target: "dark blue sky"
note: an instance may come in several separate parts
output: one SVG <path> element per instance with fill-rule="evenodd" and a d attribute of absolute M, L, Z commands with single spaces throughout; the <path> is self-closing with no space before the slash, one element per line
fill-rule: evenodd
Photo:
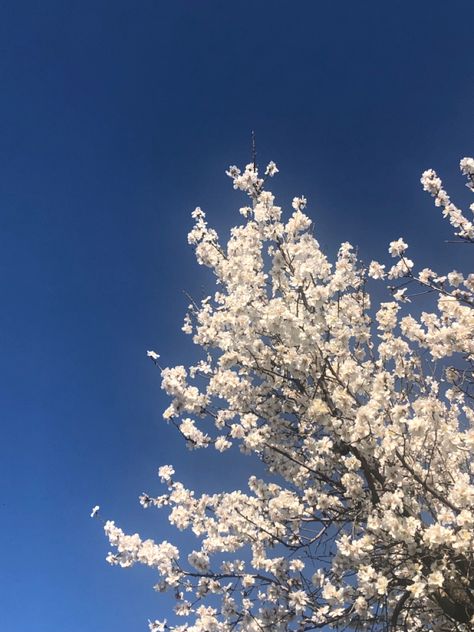
<path fill-rule="evenodd" d="M 468 199 L 456 167 L 460 158 L 473 152 L 474 73 L 472 59 L 474 8 L 473 0 L 247 2 L 132 0 L 31 1 L 5 0 L 0 7 L 0 266 L 2 301 L 0 320 L 2 415 L 0 525 L 2 541 L 0 629 L 7 631 L 126 632 L 146 630 L 146 619 L 166 616 L 165 601 L 152 591 L 153 576 L 145 570 L 119 571 L 103 562 L 108 549 L 99 525 L 88 518 L 94 503 L 127 530 L 172 539 L 163 516 L 141 510 L 136 499 L 143 490 L 160 493 L 155 469 L 162 463 L 174 463 L 183 480 L 201 489 L 214 484 L 223 457 L 187 453 L 175 433 L 160 420 L 167 402 L 159 388 L 159 374 L 144 354 L 149 347 L 160 351 L 164 364 L 186 363 L 191 353 L 190 340 L 179 331 L 187 302 L 182 289 L 199 296 L 213 287 L 211 279 L 195 264 L 186 240 L 192 208 L 199 204 L 207 211 L 210 222 L 224 232 L 239 219 L 240 196 L 223 173 L 228 164 L 249 161 L 250 129 L 256 129 L 259 159 L 264 163 L 273 158 L 281 169 L 274 186 L 283 203 L 305 193 L 320 241 L 334 254 L 340 240 L 357 244 L 364 259 L 382 258 L 389 241 L 404 234 L 422 264 L 463 266 L 463 248 L 443 244 L 450 231 L 418 184 L 421 170 L 436 167 L 458 201 Z M 235 461 L 236 477 L 246 468 Z"/>

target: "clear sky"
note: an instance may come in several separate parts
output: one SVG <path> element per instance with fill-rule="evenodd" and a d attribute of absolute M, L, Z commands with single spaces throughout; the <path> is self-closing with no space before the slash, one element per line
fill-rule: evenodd
<path fill-rule="evenodd" d="M 430 166 L 438 169 L 456 200 L 468 199 L 458 169 L 459 158 L 474 153 L 474 66 L 472 62 L 474 7 L 472 0 L 267 1 L 149 0 L 3 0 L 0 6 L 0 270 L 2 297 L 0 316 L 2 426 L 0 528 L 2 535 L 0 630 L 7 632 L 133 632 L 146 629 L 146 619 L 166 616 L 166 601 L 152 591 L 153 575 L 142 568 L 125 572 L 104 563 L 108 548 L 99 523 L 89 520 L 90 508 L 97 503 L 126 530 L 175 540 L 162 515 L 137 505 L 140 492 L 161 493 L 156 471 L 159 464 L 174 463 L 183 481 L 201 490 L 226 485 L 219 466 L 227 456 L 189 454 L 160 416 L 168 403 L 159 388 L 159 373 L 145 355 L 147 349 L 157 349 L 165 364 L 186 363 L 192 354 L 190 339 L 179 331 L 187 302 L 183 289 L 199 297 L 213 288 L 212 281 L 195 263 L 186 239 L 194 206 L 202 205 L 212 224 L 225 233 L 240 217 L 241 198 L 223 172 L 230 163 L 244 164 L 250 160 L 250 130 L 256 130 L 259 161 L 275 160 L 281 170 L 274 187 L 284 205 L 295 195 L 306 194 L 319 240 L 332 255 L 345 239 L 359 246 L 363 259 L 384 258 L 388 241 L 405 235 L 421 264 L 463 266 L 464 246 L 445 245 L 449 230 L 418 183 L 421 172 Z M 246 464 L 235 458 L 233 478 L 245 473 Z"/>

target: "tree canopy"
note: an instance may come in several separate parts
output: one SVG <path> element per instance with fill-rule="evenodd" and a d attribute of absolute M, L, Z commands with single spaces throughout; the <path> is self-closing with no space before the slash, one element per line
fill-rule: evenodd
<path fill-rule="evenodd" d="M 224 453 L 234 444 L 264 464 L 266 476 L 250 475 L 246 490 L 198 495 L 180 483 L 172 465 L 163 465 L 158 472 L 167 491 L 159 497 L 141 496 L 141 505 L 165 508 L 175 528 L 192 531 L 196 549 L 184 557 L 175 545 L 126 534 L 110 520 L 104 529 L 114 550 L 107 560 L 126 568 L 138 562 L 156 569 L 160 577 L 156 588 L 176 595 L 175 612 L 185 623 L 149 622 L 151 632 L 309 631 L 318 629 L 434 631 L 471 631 L 474 620 L 474 407 L 474 274 L 421 269 L 407 256 L 408 246 L 401 237 L 390 243 L 391 264 L 362 264 L 350 243 L 342 243 L 334 263 L 330 262 L 314 236 L 304 197 L 294 197 L 291 216 L 285 217 L 267 186 L 278 170 L 272 161 L 261 175 L 255 164 L 227 170 L 235 188 L 248 195 L 248 204 L 239 210 L 245 221 L 232 229 L 228 243 L 222 243 L 199 207 L 193 212 L 194 226 L 188 236 L 199 264 L 209 267 L 217 281 L 217 292 L 201 301 L 191 301 L 183 329 L 203 351 L 198 364 L 161 369 L 162 387 L 172 400 L 163 417 L 177 428 L 190 449 L 207 448 Z M 474 243 L 474 224 L 450 199 L 435 171 L 427 170 L 420 179 L 454 229 L 456 241 Z M 460 161 L 469 188 L 474 191 L 474 159 Z M 387 301 L 376 304 L 372 288 L 379 282 L 389 286 Z M 415 295 L 426 292 L 431 305 L 426 311 L 418 310 Z M 159 367 L 159 354 L 149 350 L 148 354 Z"/>

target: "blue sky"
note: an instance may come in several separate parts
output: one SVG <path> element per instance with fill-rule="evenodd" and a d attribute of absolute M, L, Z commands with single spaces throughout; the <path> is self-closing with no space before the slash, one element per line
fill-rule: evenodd
<path fill-rule="evenodd" d="M 146 630 L 146 619 L 166 616 L 166 601 L 152 591 L 153 575 L 141 569 L 124 572 L 104 562 L 108 548 L 98 523 L 89 519 L 90 508 L 97 503 L 126 530 L 172 539 L 164 515 L 141 510 L 136 499 L 143 490 L 158 493 L 157 466 L 173 462 L 183 481 L 203 490 L 221 480 L 222 456 L 188 454 L 174 431 L 160 419 L 167 402 L 159 387 L 159 374 L 144 354 L 149 347 L 160 351 L 164 364 L 186 363 L 194 352 L 180 328 L 187 302 L 183 289 L 197 296 L 213 287 L 211 278 L 195 264 L 186 240 L 192 208 L 201 204 L 213 225 L 224 233 L 237 221 L 242 199 L 223 173 L 228 164 L 250 161 L 250 130 L 256 130 L 259 161 L 275 160 L 281 169 L 274 187 L 283 205 L 299 194 L 306 194 L 319 239 L 332 255 L 342 240 L 357 244 L 364 259 L 383 258 L 388 241 L 404 235 L 423 265 L 463 267 L 465 248 L 445 245 L 450 231 L 419 186 L 419 174 L 429 166 L 439 170 L 455 200 L 468 200 L 457 166 L 460 158 L 473 153 L 474 73 L 472 59 L 472 0 L 295 2 L 110 0 L 5 0 L 0 6 L 0 194 L 2 307 L 0 314 L 2 416 L 0 525 L 2 541 L 0 629 L 8 631 L 123 632 Z M 244 475 L 248 463 L 235 459 L 232 481 Z"/>

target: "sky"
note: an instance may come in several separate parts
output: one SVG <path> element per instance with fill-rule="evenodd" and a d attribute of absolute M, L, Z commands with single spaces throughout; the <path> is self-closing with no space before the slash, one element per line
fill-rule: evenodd
<path fill-rule="evenodd" d="M 193 208 L 199 204 L 222 235 L 241 219 L 237 210 L 244 202 L 224 173 L 228 165 L 250 162 L 250 130 L 255 130 L 259 164 L 274 160 L 281 169 L 273 184 L 280 203 L 287 209 L 293 196 L 305 194 L 318 239 L 332 258 L 343 240 L 357 245 L 363 260 L 386 259 L 387 242 L 404 235 L 418 264 L 441 270 L 467 266 L 465 247 L 445 243 L 451 232 L 418 182 L 423 169 L 436 168 L 454 199 L 462 204 L 469 198 L 458 170 L 459 158 L 473 154 L 474 68 L 472 61 L 473 0 L 293 2 L 182 0 L 4 0 L 0 5 L 0 279 L 3 300 L 0 312 L 0 385 L 2 409 L 0 532 L 2 541 L 0 629 L 10 632 L 133 632 L 147 629 L 147 619 L 168 617 L 169 602 L 151 589 L 156 577 L 146 569 L 120 570 L 104 562 L 109 549 L 99 522 L 89 518 L 93 504 L 127 531 L 186 544 L 186 536 L 169 530 L 164 513 L 143 510 L 138 503 L 140 492 L 161 493 L 157 467 L 173 462 L 181 480 L 200 491 L 217 490 L 249 476 L 246 457 L 188 453 L 176 433 L 160 417 L 168 402 L 160 387 L 160 373 L 146 357 L 147 348 L 160 352 L 164 365 L 185 364 L 197 356 L 190 340 L 180 330 L 188 301 L 184 292 L 199 297 L 213 291 L 213 279 L 196 264 L 186 238 Z"/>

